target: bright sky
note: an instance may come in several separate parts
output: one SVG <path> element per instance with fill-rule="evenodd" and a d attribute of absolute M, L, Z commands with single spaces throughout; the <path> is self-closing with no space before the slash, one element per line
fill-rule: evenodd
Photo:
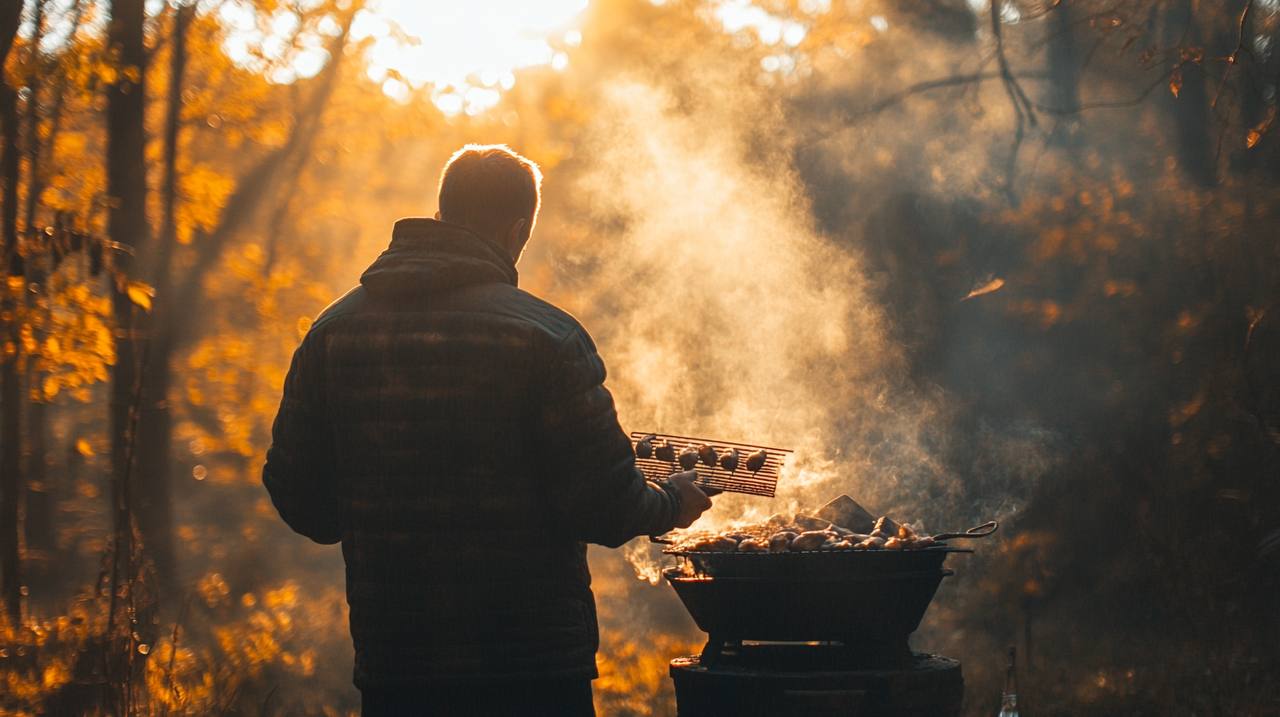
<path fill-rule="evenodd" d="M 383 83 L 384 91 L 394 97 L 407 95 L 410 86 L 433 85 L 433 100 L 447 113 L 477 113 L 497 103 L 500 90 L 512 87 L 515 69 L 545 64 L 562 70 L 569 58 L 556 48 L 573 47 L 582 40 L 576 25 L 589 0 L 377 0 L 370 12 L 360 15 L 352 32 L 357 37 L 374 37 L 374 45 L 370 51 L 370 77 Z"/>
<path fill-rule="evenodd" d="M 570 61 L 569 51 L 581 42 L 580 22 L 590 0 L 375 0 L 357 18 L 352 29 L 354 39 L 371 38 L 369 75 L 391 97 L 407 99 L 414 90 L 426 88 L 435 104 L 447 114 L 478 114 L 498 104 L 503 90 L 513 87 L 517 69 L 543 65 L 562 71 Z M 767 72 L 788 71 L 792 65 L 787 52 L 801 42 L 808 31 L 805 25 L 771 15 L 748 0 L 714 0 L 708 4 L 711 15 L 730 33 L 753 32 L 764 45 L 778 46 L 780 52 L 765 59 L 761 68 Z M 253 11 L 241 0 L 223 3 L 219 15 L 233 30 L 226 43 L 229 51 L 248 65 L 256 64 L 255 56 L 280 57 L 297 25 L 292 15 L 282 10 L 264 31 L 255 24 Z M 322 38 L 312 37 L 285 64 L 271 71 L 274 81 L 287 82 L 316 74 L 327 60 Z M 801 9 L 811 15 L 827 11 L 831 0 L 801 0 Z M 649 0 L 660 5 L 666 0 Z"/>

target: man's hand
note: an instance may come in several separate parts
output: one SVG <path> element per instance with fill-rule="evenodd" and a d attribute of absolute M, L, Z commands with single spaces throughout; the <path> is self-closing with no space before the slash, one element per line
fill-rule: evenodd
<path fill-rule="evenodd" d="M 696 469 L 673 474 L 666 479 L 675 489 L 679 499 L 679 511 L 676 517 L 675 528 L 687 528 L 712 506 L 710 498 L 694 484 L 697 474 Z"/>

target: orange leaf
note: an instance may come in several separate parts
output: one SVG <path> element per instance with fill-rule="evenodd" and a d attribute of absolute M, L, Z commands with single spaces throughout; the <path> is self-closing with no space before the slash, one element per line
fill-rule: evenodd
<path fill-rule="evenodd" d="M 1182 86 L 1182 76 L 1180 70 L 1175 70 L 1170 77 L 1169 87 L 1172 94 L 1176 99 L 1178 97 Z"/>
<path fill-rule="evenodd" d="M 155 295 L 154 288 L 145 283 L 137 281 L 130 281 L 126 288 L 126 292 L 130 300 L 145 311 L 150 311 L 152 307 L 152 299 Z"/>
<path fill-rule="evenodd" d="M 1246 138 L 1246 144 L 1247 148 L 1252 149 L 1259 143 L 1262 138 L 1270 129 L 1276 117 L 1276 106 L 1272 105 L 1268 110 L 1266 117 L 1255 126 L 1248 131 Z"/>
<path fill-rule="evenodd" d="M 78 453 L 83 456 L 93 456 L 95 452 L 89 441 L 83 438 L 79 438 L 76 443 L 75 446 Z"/>
<path fill-rule="evenodd" d="M 984 283 L 973 288 L 966 296 L 961 299 L 963 301 L 997 291 L 1004 286 L 1005 282 L 1002 278 L 997 277 L 991 279 Z"/>

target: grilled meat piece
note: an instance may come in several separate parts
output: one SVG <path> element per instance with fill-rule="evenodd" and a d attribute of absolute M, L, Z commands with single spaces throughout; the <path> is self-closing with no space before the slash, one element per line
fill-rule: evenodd
<path fill-rule="evenodd" d="M 746 552 L 761 553 L 770 551 L 770 547 L 768 543 L 761 539 L 753 538 L 748 538 L 738 543 L 737 548 L 739 552 Z"/>
<path fill-rule="evenodd" d="M 739 464 L 739 453 L 736 448 L 730 448 L 727 453 L 721 455 L 719 459 L 720 466 L 725 470 L 732 472 L 736 471 Z"/>
<path fill-rule="evenodd" d="M 698 455 L 701 462 L 710 467 L 714 468 L 717 465 L 718 455 L 714 447 L 706 444 L 702 444 L 696 447 Z"/>
<path fill-rule="evenodd" d="M 898 537 L 892 537 L 885 541 L 884 546 L 885 550 L 901 550 L 909 547 L 909 541 Z"/>
<path fill-rule="evenodd" d="M 685 470 L 691 470 L 696 467 L 699 457 L 697 447 L 689 446 L 680 452 L 678 461 L 681 467 Z"/>
<path fill-rule="evenodd" d="M 855 547 L 859 549 L 870 550 L 875 550 L 882 549 L 885 545 L 885 541 L 884 539 L 872 536 L 858 543 Z"/>
<path fill-rule="evenodd" d="M 796 537 L 796 533 L 789 531 L 780 531 L 773 534 L 769 539 L 769 551 L 775 553 L 787 551 L 790 547 L 793 540 Z"/>
<path fill-rule="evenodd" d="M 657 437 L 651 434 L 640 439 L 635 446 L 635 453 L 638 458 L 647 459 L 651 457 L 654 451 L 652 441 Z"/>
<path fill-rule="evenodd" d="M 665 442 L 660 445 L 656 446 L 654 450 L 654 455 L 660 460 L 670 462 L 674 462 L 676 459 L 675 447 L 671 444 Z"/>
<path fill-rule="evenodd" d="M 750 453 L 746 460 L 746 465 L 747 469 L 753 472 L 758 472 L 765 465 L 768 455 L 766 451 L 762 450 L 758 450 Z"/>
<path fill-rule="evenodd" d="M 896 537 L 900 526 L 888 516 L 882 516 L 876 520 L 873 529 L 873 534 L 877 531 L 881 531 L 886 538 L 891 537 Z"/>
<path fill-rule="evenodd" d="M 829 538 L 831 535 L 824 531 L 807 531 L 796 536 L 792 541 L 790 546 L 790 550 L 795 551 L 801 551 L 818 550 Z"/>
<path fill-rule="evenodd" d="M 728 537 L 720 535 L 716 535 L 701 539 L 691 544 L 684 549 L 695 552 L 733 552 L 737 550 L 738 542 Z"/>

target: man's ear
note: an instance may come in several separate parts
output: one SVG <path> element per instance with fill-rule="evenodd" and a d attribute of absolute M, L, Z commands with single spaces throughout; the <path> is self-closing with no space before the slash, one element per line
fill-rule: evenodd
<path fill-rule="evenodd" d="M 530 236 L 530 221 L 526 218 L 521 218 L 512 223 L 508 231 L 506 238 L 506 245 L 513 258 L 518 260 Z"/>
<path fill-rule="evenodd" d="M 442 212 L 438 211 L 434 214 L 434 219 L 439 220 L 441 220 L 441 213 Z"/>

